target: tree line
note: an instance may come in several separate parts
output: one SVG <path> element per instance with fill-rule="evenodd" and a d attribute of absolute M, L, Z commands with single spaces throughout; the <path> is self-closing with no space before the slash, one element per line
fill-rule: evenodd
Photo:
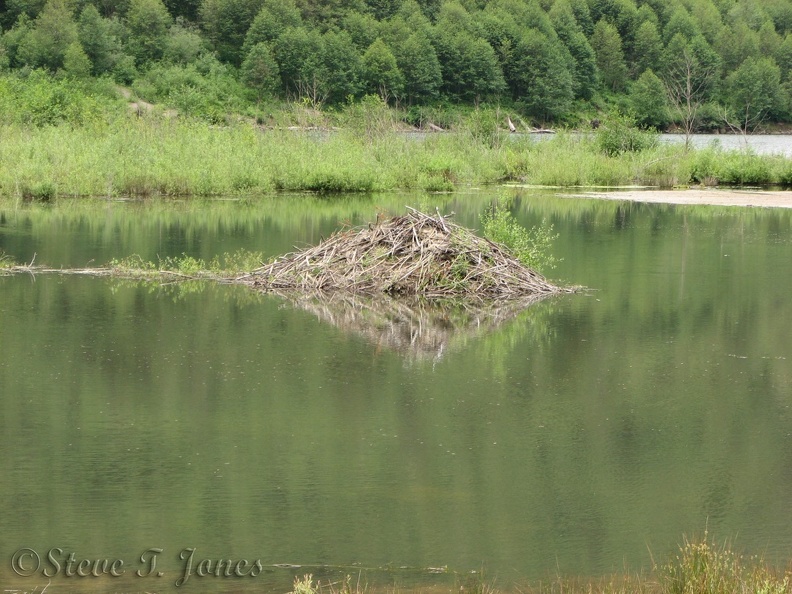
<path fill-rule="evenodd" d="M 663 128 L 674 122 L 689 131 L 727 126 L 747 132 L 764 122 L 792 122 L 792 0 L 0 0 L 0 70 L 22 76 L 41 69 L 55 76 L 104 77 L 135 86 L 141 95 L 195 109 L 213 100 L 217 110 L 239 102 L 303 101 L 314 106 L 344 105 L 372 94 L 398 106 L 498 103 L 535 122 L 571 122 L 578 116 L 614 107 L 633 114 L 639 125 Z"/>

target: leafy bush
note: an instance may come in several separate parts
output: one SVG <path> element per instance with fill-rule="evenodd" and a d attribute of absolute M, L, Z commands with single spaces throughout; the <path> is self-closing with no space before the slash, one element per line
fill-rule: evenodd
<path fill-rule="evenodd" d="M 27 124 L 38 126 L 66 123 L 78 125 L 101 122 L 108 119 L 108 115 L 120 113 L 120 104 L 102 80 L 79 81 L 72 79 L 56 79 L 42 70 L 33 70 L 26 79 L 15 75 L 0 76 L 0 123 L 11 124 Z"/>
<path fill-rule="evenodd" d="M 545 270 L 555 268 L 556 259 L 550 252 L 553 241 L 559 236 L 553 233 L 553 225 L 543 221 L 541 225 L 527 229 L 517 222 L 506 205 L 502 204 L 495 204 L 481 216 L 484 236 L 492 241 L 507 246 L 520 261 L 525 265 L 536 270 Z"/>
<path fill-rule="evenodd" d="M 224 121 L 226 114 L 241 111 L 245 103 L 243 98 L 246 92 L 235 76 L 231 68 L 220 64 L 214 59 L 209 58 L 187 66 L 159 64 L 150 69 L 144 76 L 136 80 L 133 86 L 134 90 L 147 101 L 164 104 L 174 108 L 184 114 L 204 119 L 216 123 Z"/>
<path fill-rule="evenodd" d="M 597 145 L 602 152 L 609 156 L 616 156 L 628 152 L 638 152 L 657 147 L 658 137 L 655 132 L 643 131 L 636 127 L 634 118 L 620 114 L 610 114 L 596 131 L 595 136 Z"/>

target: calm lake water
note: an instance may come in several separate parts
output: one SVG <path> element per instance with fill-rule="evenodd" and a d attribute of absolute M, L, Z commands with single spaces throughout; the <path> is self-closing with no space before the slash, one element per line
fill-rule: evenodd
<path fill-rule="evenodd" d="M 758 154 L 775 154 L 787 156 L 792 156 L 792 135 L 786 134 L 769 135 L 757 134 L 744 136 L 732 134 L 695 134 L 690 137 L 695 148 L 705 148 L 711 146 L 717 146 L 727 150 L 742 150 L 749 149 Z M 684 134 L 660 134 L 660 140 L 665 143 L 684 144 L 685 140 Z"/>
<path fill-rule="evenodd" d="M 465 312 L 434 312 L 438 339 L 424 350 L 393 346 L 377 332 L 389 333 L 388 314 L 369 323 L 230 286 L 194 285 L 143 286 L 106 279 L 24 275 L 0 278 L 0 424 L 4 441 L 0 461 L 0 585 L 25 591 L 70 592 L 112 591 L 288 592 L 295 574 L 335 580 L 347 574 L 375 583 L 457 588 L 481 569 L 503 589 L 555 575 L 588 576 L 646 568 L 673 553 L 683 537 L 704 532 L 786 566 L 792 546 L 792 274 L 792 211 L 739 208 L 685 207 L 570 199 L 519 190 L 494 190 L 447 196 L 394 195 L 329 199 L 295 195 L 238 202 L 73 203 L 53 207 L 0 205 L 0 248 L 18 260 L 66 266 L 94 265 L 135 253 L 147 259 L 184 253 L 205 258 L 246 247 L 272 256 L 328 236 L 342 222 L 363 223 L 382 210 L 400 214 L 406 205 L 455 212 L 458 223 L 475 227 L 484 208 L 500 194 L 515 195 L 514 212 L 527 227 L 548 219 L 560 235 L 554 250 L 563 260 L 549 277 L 594 290 L 538 303 L 497 327 L 455 324 Z M 122 577 L 65 577 L 70 552 L 79 560 L 121 560 Z M 191 555 L 193 571 L 214 572 L 217 559 L 233 560 L 247 577 L 192 576 L 177 588 Z"/>

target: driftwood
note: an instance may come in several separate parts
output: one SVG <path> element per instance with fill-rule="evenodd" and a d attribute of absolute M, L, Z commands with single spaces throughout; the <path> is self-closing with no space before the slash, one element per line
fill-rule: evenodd
<path fill-rule="evenodd" d="M 432 299 L 452 298 L 483 299 L 521 298 L 532 296 L 542 296 L 573 291 L 552 284 L 539 274 L 521 263 L 504 247 L 475 235 L 472 231 L 456 225 L 442 215 L 431 216 L 410 208 L 408 214 L 359 229 L 336 233 L 318 245 L 282 257 L 252 272 L 243 280 L 261 291 L 334 292 L 339 291 L 369 295 L 416 296 Z"/>

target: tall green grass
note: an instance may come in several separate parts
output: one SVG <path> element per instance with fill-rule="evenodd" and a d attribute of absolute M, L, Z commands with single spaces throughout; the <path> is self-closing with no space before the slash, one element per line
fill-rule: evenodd
<path fill-rule="evenodd" d="M 560 133 L 550 140 L 499 134 L 486 140 L 465 130 L 453 133 L 416 135 L 386 130 L 367 132 L 352 128 L 328 132 L 260 129 L 246 123 L 218 127 L 202 121 L 149 116 L 140 118 L 122 115 L 110 120 L 35 126 L 14 122 L 0 124 L 0 194 L 29 199 L 50 199 L 57 196 L 182 196 L 243 195 L 279 190 L 327 193 L 383 191 L 397 188 L 448 192 L 462 187 L 512 181 L 535 185 L 558 186 L 608 186 L 634 184 L 665 186 L 694 183 L 717 184 L 792 184 L 792 162 L 787 158 L 708 149 L 686 153 L 677 147 L 659 146 L 609 156 L 592 137 Z"/>

